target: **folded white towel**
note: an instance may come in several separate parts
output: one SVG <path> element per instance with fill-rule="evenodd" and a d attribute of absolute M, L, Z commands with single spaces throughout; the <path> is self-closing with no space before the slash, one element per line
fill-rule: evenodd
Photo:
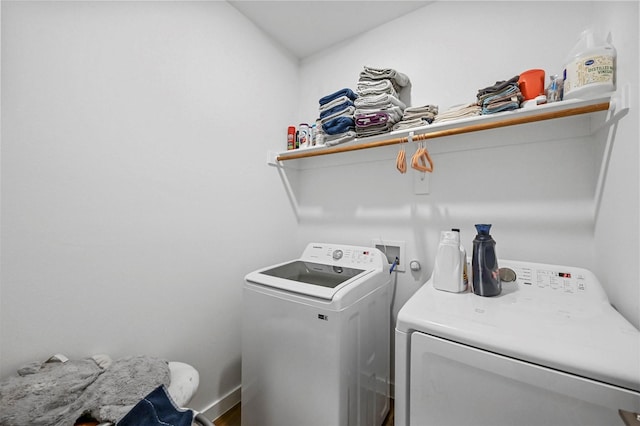
<path fill-rule="evenodd" d="M 451 108 L 443 113 L 436 116 L 433 123 L 440 123 L 438 122 L 448 121 L 460 118 L 481 115 L 482 109 L 480 106 L 475 103 L 468 104 L 458 105 Z"/>
<path fill-rule="evenodd" d="M 383 93 L 383 94 L 363 96 L 360 97 L 354 101 L 356 108 L 366 108 L 387 107 L 396 106 L 400 107 L 403 111 L 406 109 L 406 105 L 396 97 L 392 95 Z"/>

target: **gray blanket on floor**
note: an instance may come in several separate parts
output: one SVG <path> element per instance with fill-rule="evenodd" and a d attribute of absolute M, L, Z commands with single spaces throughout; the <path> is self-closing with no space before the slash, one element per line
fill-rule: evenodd
<path fill-rule="evenodd" d="M 31 365 L 27 368 L 22 368 L 17 375 L 0 382 L 0 426 L 72 426 L 81 415 L 89 415 L 99 421 L 110 421 L 115 423 L 129 411 L 135 404 L 160 385 L 169 385 L 170 377 L 167 361 L 152 357 L 142 356 L 135 356 L 119 359 L 104 370 L 91 358 L 76 361 L 52 362 Z"/>

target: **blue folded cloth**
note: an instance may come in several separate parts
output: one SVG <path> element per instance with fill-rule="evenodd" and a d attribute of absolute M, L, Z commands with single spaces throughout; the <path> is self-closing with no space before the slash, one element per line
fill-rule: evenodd
<path fill-rule="evenodd" d="M 359 96 L 349 88 L 344 88 L 333 93 L 325 96 L 319 100 L 319 102 L 320 106 L 321 106 L 339 97 L 343 96 L 347 96 L 349 99 L 354 100 Z"/>
<path fill-rule="evenodd" d="M 122 419 L 117 422 L 117 426 L 191 426 L 193 422 L 194 414 L 192 410 L 178 408 L 169 395 L 165 386 L 161 385 L 136 404 Z"/>
<path fill-rule="evenodd" d="M 349 117 L 342 116 L 328 121 L 322 125 L 324 132 L 328 135 L 334 135 L 346 132 L 350 130 L 355 130 L 355 122 L 353 118 Z"/>

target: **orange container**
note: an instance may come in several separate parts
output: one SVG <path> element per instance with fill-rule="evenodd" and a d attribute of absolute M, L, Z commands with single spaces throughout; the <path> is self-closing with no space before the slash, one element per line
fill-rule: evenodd
<path fill-rule="evenodd" d="M 531 69 L 520 74 L 518 83 L 521 92 L 525 100 L 530 100 L 540 95 L 544 95 L 545 70 L 539 69 Z"/>
<path fill-rule="evenodd" d="M 295 149 L 295 144 L 296 130 L 295 126 L 290 126 L 288 127 L 287 138 L 287 150 L 291 150 Z"/>

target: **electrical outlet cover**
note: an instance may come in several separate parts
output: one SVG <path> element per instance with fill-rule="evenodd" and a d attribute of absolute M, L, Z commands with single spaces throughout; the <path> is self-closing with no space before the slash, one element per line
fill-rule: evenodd
<path fill-rule="evenodd" d="M 405 241 L 390 240 L 384 239 L 372 239 L 372 246 L 377 248 L 387 255 L 388 260 L 391 265 L 397 255 L 400 261 L 395 270 L 403 273 L 406 269 L 406 261 L 405 248 L 406 244 Z"/>
<path fill-rule="evenodd" d="M 430 181 L 431 173 L 415 171 L 413 173 L 413 184 L 414 194 L 419 195 L 423 195 L 430 194 Z"/>

